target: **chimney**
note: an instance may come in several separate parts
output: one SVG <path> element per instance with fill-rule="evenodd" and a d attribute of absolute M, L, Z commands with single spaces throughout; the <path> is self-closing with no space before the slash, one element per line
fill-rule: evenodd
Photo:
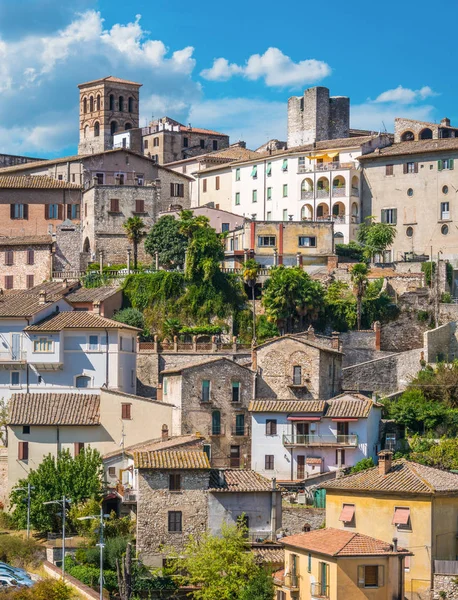
<path fill-rule="evenodd" d="M 393 453 L 387 450 L 382 450 L 378 455 L 379 462 L 378 463 L 379 474 L 384 477 L 391 469 Z"/>
<path fill-rule="evenodd" d="M 373 324 L 373 329 L 375 333 L 375 349 L 376 351 L 380 351 L 381 347 L 381 325 L 379 321 L 375 321 Z"/>
<path fill-rule="evenodd" d="M 39 293 L 39 304 L 42 305 L 46 304 L 47 299 L 46 298 L 46 292 L 45 290 L 41 290 Z"/>
<path fill-rule="evenodd" d="M 257 352 L 256 347 L 253 339 L 252 346 L 251 354 L 252 366 L 252 370 L 255 372 L 257 372 Z"/>
<path fill-rule="evenodd" d="M 393 545 L 393 551 L 396 552 L 398 551 L 398 539 L 397 537 L 393 537 L 392 539 Z"/>
<path fill-rule="evenodd" d="M 161 435 L 162 441 L 167 441 L 169 438 L 169 430 L 167 424 L 163 424 L 162 429 Z"/>
<path fill-rule="evenodd" d="M 331 335 L 332 335 L 331 346 L 334 349 L 339 350 L 339 341 L 340 337 L 339 336 L 339 332 L 333 331 Z"/>
<path fill-rule="evenodd" d="M 95 314 L 100 315 L 100 309 L 101 305 L 100 301 L 94 301 L 93 304 L 93 311 L 91 311 Z"/>
<path fill-rule="evenodd" d="M 440 125 L 443 126 L 449 127 L 450 125 L 450 119 L 446 117 L 440 121 Z"/>
<path fill-rule="evenodd" d="M 65 289 L 67 288 L 67 279 L 63 279 L 62 284 L 62 288 Z"/>

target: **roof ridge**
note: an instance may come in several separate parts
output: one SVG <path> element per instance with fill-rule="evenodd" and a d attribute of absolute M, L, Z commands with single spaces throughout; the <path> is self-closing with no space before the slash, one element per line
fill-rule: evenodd
<path fill-rule="evenodd" d="M 341 551 L 351 543 L 358 534 L 357 532 L 347 532 L 352 535 L 351 536 L 340 548 L 337 552 L 334 553 L 333 556 L 338 556 Z M 331 528 L 329 529 L 333 529 L 335 528 Z M 370 536 L 366 536 L 364 537 L 368 537 Z"/>
<path fill-rule="evenodd" d="M 423 477 L 419 474 L 415 467 L 418 463 L 411 461 L 407 461 L 404 459 L 405 463 L 408 467 L 414 474 L 417 477 L 428 487 L 431 491 L 436 492 L 436 487 Z M 422 466 L 428 466 L 426 465 L 419 465 Z"/>

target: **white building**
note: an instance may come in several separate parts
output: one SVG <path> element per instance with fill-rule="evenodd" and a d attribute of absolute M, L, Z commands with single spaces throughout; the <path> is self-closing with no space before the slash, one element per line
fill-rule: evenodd
<path fill-rule="evenodd" d="M 300 481 L 317 474 L 353 466 L 362 459 L 370 457 L 376 460 L 382 406 L 359 394 L 345 393 L 327 401 L 317 400 L 294 401 L 290 400 L 256 400 L 251 403 L 249 409 L 252 415 L 252 469 L 267 477 L 275 477 L 281 481 Z"/>
<path fill-rule="evenodd" d="M 30 293 L 7 294 L 0 303 L 0 397 L 7 399 L 14 393 L 39 393 L 50 392 L 61 393 L 76 390 L 85 393 L 93 393 L 103 387 L 135 394 L 136 384 L 137 329 L 90 312 L 74 311 L 72 306 L 58 294 L 50 297 L 43 293 Z"/>
<path fill-rule="evenodd" d="M 222 208 L 255 220 L 266 221 L 286 221 L 291 220 L 334 221 L 335 240 L 345 244 L 355 238 L 357 226 L 360 221 L 361 206 L 360 202 L 361 174 L 357 157 L 389 144 L 390 138 L 386 135 L 367 135 L 319 142 L 296 148 L 269 153 L 263 153 L 259 157 L 201 170 L 195 174 L 199 181 L 199 203 L 216 202 Z M 229 171 L 231 172 L 231 207 L 222 206 L 222 202 L 227 195 Z"/>

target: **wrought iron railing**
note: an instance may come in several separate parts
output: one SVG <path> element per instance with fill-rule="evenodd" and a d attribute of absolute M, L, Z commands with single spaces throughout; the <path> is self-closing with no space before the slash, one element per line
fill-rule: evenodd
<path fill-rule="evenodd" d="M 309 434 L 305 435 L 299 434 L 283 434 L 283 444 L 285 445 L 320 446 L 331 445 L 358 446 L 358 437 L 356 434 L 346 435 L 329 435 Z"/>
<path fill-rule="evenodd" d="M 327 585 L 317 582 L 315 582 L 311 584 L 311 596 L 314 598 L 329 598 L 329 585 Z"/>

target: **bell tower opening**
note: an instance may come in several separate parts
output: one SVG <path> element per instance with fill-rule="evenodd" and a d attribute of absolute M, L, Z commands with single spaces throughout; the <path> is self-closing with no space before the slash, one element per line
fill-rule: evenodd
<path fill-rule="evenodd" d="M 115 131 L 139 127 L 139 93 L 141 84 L 111 76 L 80 84 L 78 87 L 80 91 L 80 136 L 78 150 L 78 154 L 84 155 L 96 153 L 112 149 L 113 145 L 113 135 Z M 115 129 L 113 123 L 117 124 Z"/>

